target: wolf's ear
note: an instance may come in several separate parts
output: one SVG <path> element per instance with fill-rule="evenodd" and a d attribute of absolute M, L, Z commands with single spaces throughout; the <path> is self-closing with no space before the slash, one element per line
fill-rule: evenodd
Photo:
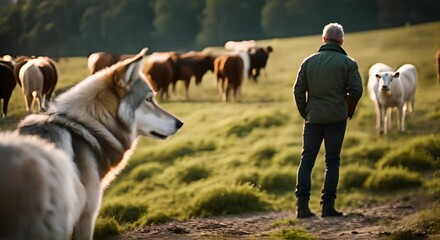
<path fill-rule="evenodd" d="M 118 86 L 122 92 L 125 92 L 130 87 L 126 85 L 132 79 L 136 78 L 138 74 L 142 71 L 143 65 L 143 59 L 147 52 L 148 48 L 144 48 L 137 55 L 131 58 L 124 60 L 121 64 L 115 71 L 113 75 L 113 80 L 116 86 Z"/>
<path fill-rule="evenodd" d="M 148 48 L 143 48 L 137 55 L 129 60 L 127 64 L 129 66 L 128 67 L 125 74 L 125 80 L 128 81 L 134 77 L 136 75 L 134 74 L 139 74 L 140 71 L 142 71 L 143 63 L 143 61 L 142 61 L 148 50 Z"/>

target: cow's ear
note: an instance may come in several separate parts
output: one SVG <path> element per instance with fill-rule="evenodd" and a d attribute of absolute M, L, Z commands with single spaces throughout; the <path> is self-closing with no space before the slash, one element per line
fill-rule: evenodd
<path fill-rule="evenodd" d="M 397 71 L 393 76 L 393 78 L 398 78 L 400 75 L 399 71 L 398 73 Z"/>
<path fill-rule="evenodd" d="M 273 48 L 270 46 L 267 47 L 267 52 L 269 53 L 273 52 Z"/>

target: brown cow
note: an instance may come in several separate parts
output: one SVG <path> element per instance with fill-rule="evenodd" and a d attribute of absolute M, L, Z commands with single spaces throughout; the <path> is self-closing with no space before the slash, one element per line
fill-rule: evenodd
<path fill-rule="evenodd" d="M 248 74 L 249 79 L 253 79 L 256 83 L 260 74 L 260 70 L 265 68 L 269 57 L 269 55 L 273 50 L 274 49 L 270 46 L 266 47 L 268 48 L 256 47 L 249 48 L 250 66 Z"/>
<path fill-rule="evenodd" d="M 45 99 L 43 102 L 43 107 L 42 105 L 43 110 L 47 109 L 48 105 L 48 102 L 51 100 L 52 94 L 56 86 L 58 79 L 58 74 L 56 65 L 54 61 L 48 57 L 39 57 L 36 59 L 40 60 L 38 66 L 43 75 L 44 81 L 43 88 L 43 92 L 42 92 L 45 97 Z"/>
<path fill-rule="evenodd" d="M 169 91 L 168 93 L 169 85 L 174 82 L 175 76 L 175 64 L 177 60 L 177 54 L 174 52 L 156 52 L 151 54 L 147 60 L 143 71 L 146 75 L 147 79 L 153 87 L 155 91 L 159 93 L 159 99 L 169 98 Z"/>
<path fill-rule="evenodd" d="M 175 92 L 175 86 L 178 80 L 183 80 L 185 85 L 186 97 L 189 101 L 189 87 L 191 78 L 194 76 L 196 85 L 200 84 L 203 76 L 208 70 L 213 71 L 213 65 L 214 59 L 211 55 L 204 52 L 196 52 L 192 51 L 181 55 L 178 55 L 175 68 L 176 71 L 175 78 L 173 81 L 173 92 Z"/>
<path fill-rule="evenodd" d="M 16 85 L 16 81 L 13 72 L 13 65 L 11 62 L 7 61 L 0 61 L 0 99 L 3 99 L 3 106 L 2 117 L 6 117 L 7 115 L 8 106 L 9 100 Z"/>
<path fill-rule="evenodd" d="M 30 59 L 35 58 L 34 56 L 30 57 L 31 56 L 20 56 L 15 59 L 14 72 L 15 79 L 18 85 L 21 87 L 21 82 L 19 77 L 19 73 L 22 66 L 27 63 Z"/>
<path fill-rule="evenodd" d="M 240 87 L 242 82 L 243 74 L 243 70 L 244 66 L 242 58 L 238 55 L 222 55 L 215 58 L 214 63 L 214 72 L 216 76 L 219 92 L 221 96 L 222 101 L 227 102 L 229 99 L 229 94 L 232 89 L 234 97 L 237 101 L 239 99 L 240 91 Z"/>
<path fill-rule="evenodd" d="M 438 50 L 436 54 L 436 58 L 437 72 L 438 83 L 440 84 L 440 50 Z"/>
<path fill-rule="evenodd" d="M 129 54 L 123 55 L 116 55 L 103 52 L 95 52 L 97 53 L 92 53 L 88 58 L 88 64 L 89 74 L 93 74 L 102 69 L 111 66 L 119 61 L 135 56 L 133 55 L 127 55 Z"/>

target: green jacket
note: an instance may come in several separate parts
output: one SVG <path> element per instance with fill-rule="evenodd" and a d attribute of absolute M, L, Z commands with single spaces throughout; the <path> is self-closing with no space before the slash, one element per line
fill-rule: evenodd
<path fill-rule="evenodd" d="M 346 52 L 339 45 L 331 43 L 326 43 L 320 47 L 318 53 L 313 54 L 304 60 L 299 70 L 293 90 L 294 98 L 300 114 L 308 123 L 314 123 L 321 124 L 342 122 L 352 117 L 357 104 L 363 93 L 362 82 L 355 60 L 347 56 Z"/>

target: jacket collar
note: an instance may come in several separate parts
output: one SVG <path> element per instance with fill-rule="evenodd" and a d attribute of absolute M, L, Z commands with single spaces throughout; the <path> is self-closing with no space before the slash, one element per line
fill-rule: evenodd
<path fill-rule="evenodd" d="M 318 52 L 325 51 L 334 51 L 339 52 L 345 55 L 347 55 L 347 54 L 343 48 L 337 44 L 329 42 L 327 42 L 327 43 L 321 46 Z"/>

